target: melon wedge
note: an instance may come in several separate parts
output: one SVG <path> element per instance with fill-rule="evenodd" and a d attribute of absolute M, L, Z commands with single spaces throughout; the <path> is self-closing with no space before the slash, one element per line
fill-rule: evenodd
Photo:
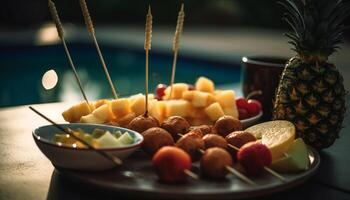
<path fill-rule="evenodd" d="M 255 125 L 246 129 L 246 131 L 252 133 L 256 138 L 261 140 L 261 143 L 266 145 L 271 151 L 273 160 L 275 160 L 283 156 L 284 152 L 285 154 L 293 142 L 295 138 L 295 128 L 294 124 L 288 121 L 282 120 L 277 120 L 275 121 L 271 121 Z"/>

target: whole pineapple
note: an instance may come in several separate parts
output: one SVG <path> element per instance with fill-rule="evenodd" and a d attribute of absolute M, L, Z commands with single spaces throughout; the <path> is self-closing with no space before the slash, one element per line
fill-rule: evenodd
<path fill-rule="evenodd" d="M 298 54 L 290 59 L 286 65 L 277 90 L 273 113 L 273 118 L 289 120 L 295 124 L 298 136 L 304 139 L 306 143 L 318 149 L 326 148 L 333 144 L 341 129 L 345 111 L 345 96 L 346 94 L 343 83 L 343 77 L 336 68 L 334 64 L 328 62 L 328 57 L 338 49 L 339 45 L 342 41 L 342 34 L 345 28 L 343 22 L 350 12 L 350 7 L 349 2 L 344 2 L 340 0 L 285 0 L 282 4 L 287 10 L 284 16 L 284 20 L 291 26 L 294 32 L 285 35 L 290 39 L 289 43 L 293 45 L 293 50 Z"/>

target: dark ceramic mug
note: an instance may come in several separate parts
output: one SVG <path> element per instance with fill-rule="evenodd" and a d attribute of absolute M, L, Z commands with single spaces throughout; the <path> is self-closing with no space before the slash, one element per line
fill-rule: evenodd
<path fill-rule="evenodd" d="M 261 90 L 263 94 L 254 96 L 253 99 L 256 99 L 262 103 L 264 113 L 263 118 L 265 120 L 270 120 L 272 116 L 273 103 L 275 96 L 276 90 L 278 86 L 280 78 L 287 60 L 288 59 L 280 57 L 258 56 L 248 56 L 242 58 L 242 72 L 243 92 L 244 96 L 246 96 L 252 92 Z"/>

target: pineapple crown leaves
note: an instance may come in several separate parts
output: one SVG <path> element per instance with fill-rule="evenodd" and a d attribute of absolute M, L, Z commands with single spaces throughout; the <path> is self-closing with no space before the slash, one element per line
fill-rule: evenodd
<path fill-rule="evenodd" d="M 287 12 L 284 14 L 282 19 L 293 29 L 293 33 L 286 33 L 285 35 L 290 39 L 289 43 L 293 45 L 292 50 L 296 51 L 301 57 L 318 57 L 326 58 L 338 49 L 339 49 L 339 44 L 342 43 L 344 29 L 348 28 L 344 24 L 344 20 L 350 15 L 350 2 L 341 0 L 284 0 L 284 1 L 277 2 L 285 8 Z"/>

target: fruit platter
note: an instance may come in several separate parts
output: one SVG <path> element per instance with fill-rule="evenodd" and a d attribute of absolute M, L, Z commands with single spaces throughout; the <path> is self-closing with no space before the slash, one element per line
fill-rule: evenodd
<path fill-rule="evenodd" d="M 299 26 L 311 25 L 303 17 L 314 14 L 315 10 L 309 4 L 318 4 L 312 1 L 302 5 L 289 0 L 281 4 L 287 9 L 286 20 L 297 33 L 287 34 L 298 55 L 287 63 L 276 94 L 272 120 L 261 122 L 263 104 L 251 97 L 261 94 L 261 91 L 256 91 L 246 97 L 237 98 L 235 90 L 222 90 L 208 77 L 201 76 L 193 83 L 175 83 L 176 66 L 184 20 L 184 4 L 180 8 L 173 44 L 174 57 L 170 85 L 159 84 L 152 95 L 148 90 L 148 59 L 151 46 L 153 16 L 149 7 L 146 17 L 145 40 L 145 92 L 125 97 L 119 97 L 113 84 L 97 42 L 94 29 L 85 1 L 79 0 L 88 30 L 94 42 L 114 98 L 89 101 L 84 92 L 64 38 L 64 32 L 53 1 L 49 1 L 49 8 L 84 99 L 85 100 L 62 110 L 62 117 L 69 124 L 57 124 L 33 108 L 31 109 L 52 123 L 52 127 L 41 127 L 33 132 L 34 139 L 39 148 L 50 160 L 60 174 L 76 181 L 88 184 L 101 189 L 143 197 L 165 199 L 173 198 L 236 199 L 259 196 L 288 189 L 304 182 L 316 172 L 320 163 L 319 149 L 332 145 L 340 128 L 345 110 L 344 93 L 341 75 L 327 61 L 328 56 L 333 52 L 340 41 L 339 35 L 335 36 L 332 46 L 308 47 L 304 44 L 298 31 Z M 336 11 L 343 9 L 340 1 L 332 8 Z M 341 20 L 333 28 L 339 28 Z M 301 79 L 295 81 L 295 76 Z"/>

